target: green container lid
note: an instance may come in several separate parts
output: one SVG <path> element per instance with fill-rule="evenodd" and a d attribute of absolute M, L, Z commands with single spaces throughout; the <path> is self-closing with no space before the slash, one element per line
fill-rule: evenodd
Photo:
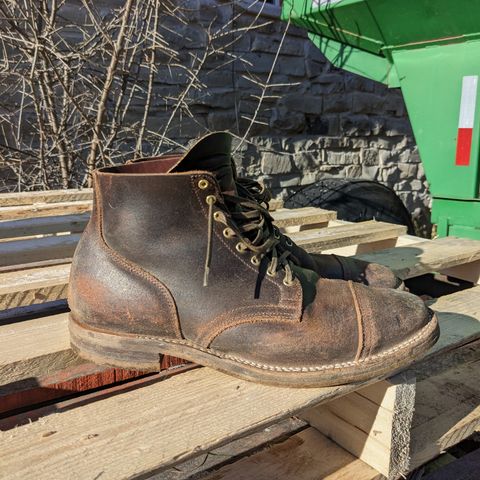
<path fill-rule="evenodd" d="M 282 14 L 283 19 L 288 19 L 311 32 L 379 55 L 386 50 L 409 46 L 413 47 L 432 42 L 443 42 L 462 41 L 463 37 L 480 36 L 480 2 L 476 0 L 284 0 Z"/>

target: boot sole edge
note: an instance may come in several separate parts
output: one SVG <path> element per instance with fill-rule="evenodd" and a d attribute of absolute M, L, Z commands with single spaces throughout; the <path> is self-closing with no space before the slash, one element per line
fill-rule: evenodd
<path fill-rule="evenodd" d="M 270 385 L 288 387 L 317 387 L 336 386 L 389 376 L 420 358 L 435 344 L 439 337 L 438 318 L 433 314 L 428 323 L 414 335 L 400 344 L 386 351 L 363 360 L 346 362 L 340 364 L 299 367 L 265 365 L 192 344 L 185 340 L 177 340 L 158 337 L 112 333 L 90 328 L 75 319 L 70 314 L 69 323 L 70 337 L 72 349 L 83 358 L 98 364 L 143 371 L 158 371 L 162 356 L 169 355 L 202 365 L 245 380 Z"/>

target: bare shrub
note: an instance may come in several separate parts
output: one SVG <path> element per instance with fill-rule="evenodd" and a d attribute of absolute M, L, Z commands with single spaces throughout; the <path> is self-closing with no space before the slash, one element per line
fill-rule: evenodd
<path fill-rule="evenodd" d="M 200 133 L 208 130 L 208 123 L 200 121 L 202 97 L 208 94 L 209 77 L 235 63 L 245 66 L 240 75 L 252 82 L 258 92 L 251 97 L 256 106 L 249 117 L 238 113 L 232 129 L 239 135 L 240 143 L 246 141 L 256 125 L 268 124 L 260 113 L 272 86 L 272 74 L 278 55 L 272 60 L 272 72 L 265 78 L 250 72 L 248 62 L 234 48 L 248 32 L 268 26 L 273 21 L 259 16 L 265 2 L 251 0 L 252 5 L 257 4 L 256 14 L 245 15 L 245 9 L 235 9 L 235 2 L 166 1 L 152 0 L 5 0 L 0 3 L 0 167 L 3 173 L 3 190 L 23 190 L 79 187 L 89 185 L 92 170 L 100 166 L 123 162 L 128 155 L 138 157 L 181 148 L 181 138 L 188 138 L 195 129 Z M 191 18 L 202 14 L 202 28 L 193 39 L 184 37 Z"/>

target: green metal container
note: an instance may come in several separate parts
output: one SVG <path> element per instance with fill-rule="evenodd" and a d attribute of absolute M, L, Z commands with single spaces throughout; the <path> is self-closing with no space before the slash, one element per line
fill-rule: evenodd
<path fill-rule="evenodd" d="M 402 90 L 418 147 L 433 197 L 432 221 L 438 224 L 438 233 L 443 236 L 454 235 L 480 239 L 480 94 L 478 94 L 480 71 L 480 0 L 284 0 L 282 14 L 284 20 L 290 19 L 295 24 L 308 30 L 310 39 L 335 66 Z"/>

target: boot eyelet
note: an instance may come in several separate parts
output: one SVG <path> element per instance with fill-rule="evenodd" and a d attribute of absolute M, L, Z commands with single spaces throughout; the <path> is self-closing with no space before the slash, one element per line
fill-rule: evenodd
<path fill-rule="evenodd" d="M 203 190 L 207 189 L 209 185 L 209 182 L 206 180 L 204 179 L 200 179 L 198 183 L 198 187 Z"/>
<path fill-rule="evenodd" d="M 280 234 L 279 232 L 275 227 L 274 232 L 274 238 L 278 240 L 280 239 Z"/>
<path fill-rule="evenodd" d="M 208 195 L 206 198 L 206 203 L 210 205 L 212 205 L 217 202 L 215 201 L 217 200 L 215 196 L 213 195 Z"/>
<path fill-rule="evenodd" d="M 276 272 L 271 272 L 268 268 L 266 272 L 269 277 L 276 277 Z"/>
<path fill-rule="evenodd" d="M 288 238 L 286 238 L 285 242 L 288 247 L 292 247 L 293 245 L 292 241 Z"/>
<path fill-rule="evenodd" d="M 260 261 L 256 255 L 255 255 L 251 257 L 251 262 L 253 265 L 258 266 L 260 263 Z"/>
<path fill-rule="evenodd" d="M 220 212 L 219 211 L 215 211 L 217 212 L 214 212 L 213 217 L 215 221 L 221 221 L 222 216 Z"/>
<path fill-rule="evenodd" d="M 244 253 L 247 249 L 245 245 L 242 243 L 240 242 L 236 244 L 236 250 L 240 253 Z"/>
<path fill-rule="evenodd" d="M 235 235 L 233 231 L 229 228 L 225 228 L 223 231 L 223 236 L 226 238 L 231 238 Z"/>
<path fill-rule="evenodd" d="M 285 277 L 283 280 L 283 284 L 288 287 L 293 286 L 294 283 L 293 280 L 289 282 Z"/>

